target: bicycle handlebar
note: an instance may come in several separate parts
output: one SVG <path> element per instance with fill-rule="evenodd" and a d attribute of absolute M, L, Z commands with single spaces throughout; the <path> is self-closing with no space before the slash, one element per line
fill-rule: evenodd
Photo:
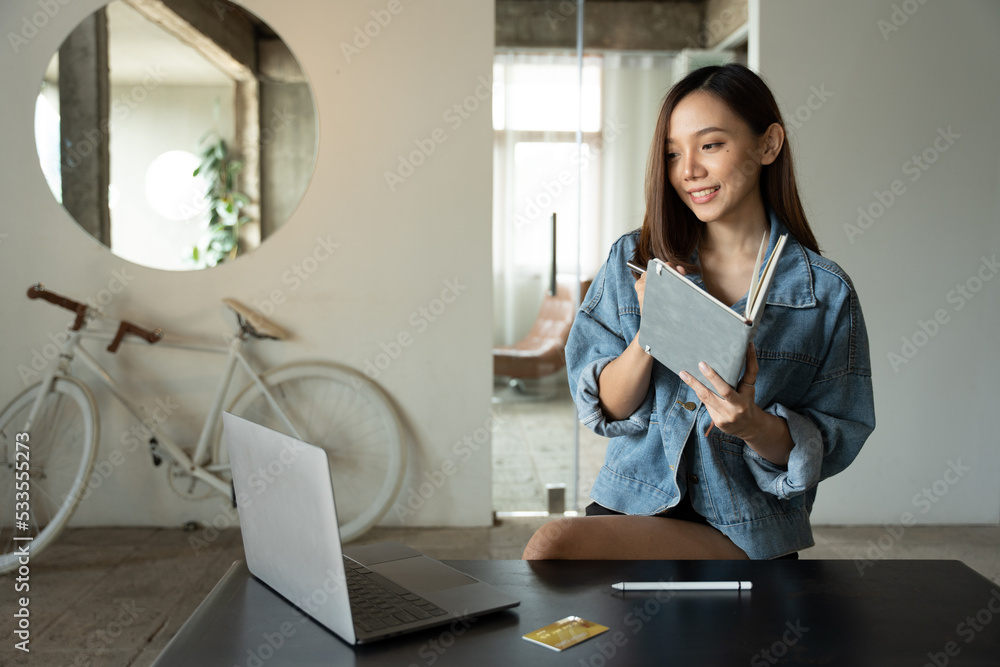
<path fill-rule="evenodd" d="M 158 328 L 152 331 L 146 330 L 133 323 L 123 320 L 120 324 L 117 332 L 114 338 L 107 348 L 108 352 L 115 353 L 126 335 L 130 333 L 137 335 L 146 340 L 148 343 L 153 344 L 162 339 L 163 335 L 162 330 Z"/>
<path fill-rule="evenodd" d="M 88 309 L 87 305 L 59 295 L 46 289 L 41 283 L 37 283 L 28 288 L 27 295 L 29 299 L 35 299 L 40 298 L 54 304 L 75 312 L 76 314 L 76 319 L 72 327 L 74 331 L 79 330 L 83 325 L 87 315 Z"/>
<path fill-rule="evenodd" d="M 86 304 L 62 296 L 48 290 L 39 282 L 28 288 L 27 295 L 29 299 L 42 299 L 76 313 L 76 319 L 72 327 L 74 331 L 79 330 L 84 325 L 89 309 Z M 164 333 L 159 328 L 149 331 L 131 322 L 122 320 L 114 338 L 107 348 L 110 353 L 116 352 L 125 336 L 131 333 L 139 336 L 151 344 L 155 343 L 162 339 Z"/>

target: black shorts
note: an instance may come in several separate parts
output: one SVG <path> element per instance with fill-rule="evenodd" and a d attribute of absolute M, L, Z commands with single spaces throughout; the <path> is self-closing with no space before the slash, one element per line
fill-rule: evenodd
<path fill-rule="evenodd" d="M 696 512 L 690 502 L 689 496 L 685 495 L 676 506 L 669 511 L 669 513 L 661 516 L 675 519 L 688 521 L 708 525 L 707 520 L 701 515 Z M 624 514 L 604 507 L 595 502 L 591 502 L 585 509 L 585 516 L 618 515 Z M 778 559 L 799 559 L 798 551 L 775 558 Z"/>

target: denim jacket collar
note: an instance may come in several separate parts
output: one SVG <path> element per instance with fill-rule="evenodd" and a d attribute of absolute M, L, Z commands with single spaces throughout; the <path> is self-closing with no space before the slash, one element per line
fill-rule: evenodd
<path fill-rule="evenodd" d="M 799 308 L 811 308 L 817 305 L 810 263 L 806 251 L 790 233 L 773 211 L 769 210 L 771 230 L 767 257 L 773 250 L 777 239 L 783 234 L 789 234 L 768 297 L 768 304 Z"/>
<path fill-rule="evenodd" d="M 817 305 L 809 259 L 806 251 L 789 232 L 773 211 L 768 208 L 768 213 L 771 226 L 768 247 L 765 253 L 765 258 L 770 257 L 774 250 L 777 239 L 783 234 L 789 234 L 768 296 L 767 304 L 796 308 L 811 308 Z M 742 297 L 732 308 L 740 312 L 745 304 L 746 297 Z M 700 275 L 696 275 L 690 278 L 704 290 L 704 283 Z M 697 265 L 698 258 L 696 249 L 690 260 Z"/>

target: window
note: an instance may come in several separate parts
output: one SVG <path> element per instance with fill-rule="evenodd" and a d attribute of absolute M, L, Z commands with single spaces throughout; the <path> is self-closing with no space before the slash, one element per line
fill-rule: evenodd
<path fill-rule="evenodd" d="M 556 213 L 557 273 L 576 275 L 579 241 L 591 255 L 599 237 L 596 231 L 599 216 L 600 152 L 602 128 L 601 57 L 585 57 L 582 86 L 575 56 L 498 54 L 494 67 L 494 234 L 495 340 L 499 343 L 515 343 L 531 326 L 551 276 L 552 238 L 551 214 Z M 582 127 L 582 144 L 577 148 L 577 126 Z"/>

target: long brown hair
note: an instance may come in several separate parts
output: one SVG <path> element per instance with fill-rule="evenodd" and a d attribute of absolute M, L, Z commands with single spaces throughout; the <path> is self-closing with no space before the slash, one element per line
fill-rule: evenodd
<path fill-rule="evenodd" d="M 667 143 L 670 115 L 679 102 L 693 92 L 704 91 L 715 96 L 747 124 L 755 136 L 761 136 L 773 122 L 785 126 L 773 95 L 761 78 L 743 65 L 733 63 L 722 66 L 707 66 L 694 71 L 673 86 L 667 94 L 660 110 L 647 164 L 645 191 L 646 211 L 633 260 L 644 267 L 652 256 L 683 267 L 691 274 L 700 270 L 689 261 L 704 233 L 705 226 L 678 196 L 667 177 Z M 771 164 L 762 166 L 760 174 L 760 189 L 764 206 L 773 210 L 796 240 L 805 247 L 819 253 L 818 244 L 806 218 L 798 193 L 790 148 L 786 137 L 778 156 Z"/>

